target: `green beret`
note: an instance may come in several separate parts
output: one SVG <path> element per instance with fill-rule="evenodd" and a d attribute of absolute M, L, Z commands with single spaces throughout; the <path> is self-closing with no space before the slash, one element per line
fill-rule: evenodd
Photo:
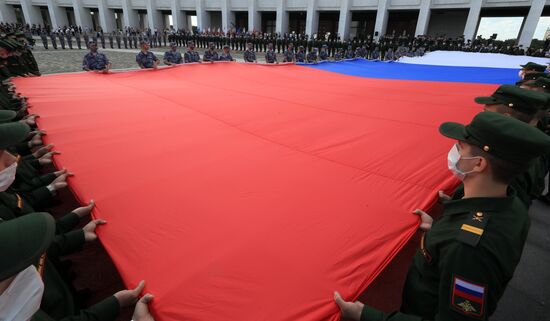
<path fill-rule="evenodd" d="M 520 164 L 527 164 L 536 158 L 550 151 L 550 137 L 535 127 L 529 125 L 513 118 L 508 116 L 493 112 L 481 112 L 474 117 L 470 124 L 466 125 L 452 122 L 447 122 L 440 125 L 439 130 L 442 135 L 477 146 L 487 152 L 500 159 Z"/>
<path fill-rule="evenodd" d="M 528 62 L 528 63 L 524 65 L 519 65 L 525 70 L 531 70 L 539 72 L 544 72 L 547 68 L 547 66 L 546 65 L 542 65 L 532 62 Z"/>
<path fill-rule="evenodd" d="M 9 122 L 13 120 L 16 116 L 18 114 L 14 111 L 8 110 L 0 110 L 0 124 Z"/>
<path fill-rule="evenodd" d="M 55 222 L 52 216 L 47 213 L 32 213 L 7 221 L 0 221 L 0 256 L 3 258 L 0 261 L 0 282 L 17 274 L 32 265 L 37 263 L 41 255 L 47 251 L 55 235 Z"/>
<path fill-rule="evenodd" d="M 2 150 L 15 145 L 23 141 L 27 138 L 30 131 L 29 126 L 23 123 L 17 122 L 11 122 L 4 124 L 0 124 L 0 149 Z"/>
<path fill-rule="evenodd" d="M 543 109 L 548 102 L 548 98 L 545 94 L 511 85 L 501 85 L 491 96 L 485 97 L 477 97 L 474 99 L 476 103 L 487 105 L 502 104 L 520 112 L 527 114 L 534 114 L 538 112 L 538 110 Z"/>

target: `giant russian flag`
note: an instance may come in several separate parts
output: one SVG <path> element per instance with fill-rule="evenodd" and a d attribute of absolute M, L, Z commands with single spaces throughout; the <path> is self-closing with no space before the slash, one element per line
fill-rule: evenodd
<path fill-rule="evenodd" d="M 440 189 L 450 190 L 457 183 L 446 168 L 446 155 L 453 142 L 440 136 L 437 127 L 443 121 L 468 122 L 480 109 L 473 101 L 474 96 L 490 94 L 497 85 L 459 82 L 403 80 L 358 77 L 293 65 L 268 66 L 236 63 L 188 65 L 152 71 L 115 72 L 110 74 L 81 73 L 17 79 L 18 89 L 29 98 L 33 112 L 41 115 L 39 126 L 48 132 L 47 138 L 61 153 L 56 164 L 76 173 L 70 184 L 76 196 L 84 201 L 96 199 L 95 216 L 109 221 L 99 229 L 99 236 L 128 286 L 135 286 L 142 278 L 147 281 L 146 291 L 156 294 L 152 309 L 157 320 L 255 320 L 289 321 L 338 320 L 338 308 L 333 302 L 333 290 L 339 290 L 349 301 L 359 296 L 416 231 L 419 218 L 411 213 L 415 208 L 430 209 Z"/>

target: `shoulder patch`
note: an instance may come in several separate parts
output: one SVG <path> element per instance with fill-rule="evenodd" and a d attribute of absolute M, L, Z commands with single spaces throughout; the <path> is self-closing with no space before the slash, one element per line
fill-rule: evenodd
<path fill-rule="evenodd" d="M 453 278 L 453 282 L 451 298 L 451 305 L 454 309 L 463 314 L 466 315 L 480 318 L 484 316 L 485 312 L 485 304 L 487 292 L 487 287 L 483 285 L 467 281 L 464 279 L 455 275 Z"/>
<path fill-rule="evenodd" d="M 472 246 L 477 246 L 484 232 L 486 226 L 490 217 L 490 213 L 478 212 L 472 212 L 468 217 L 462 224 L 459 231 L 457 239 L 461 242 L 465 243 Z"/>

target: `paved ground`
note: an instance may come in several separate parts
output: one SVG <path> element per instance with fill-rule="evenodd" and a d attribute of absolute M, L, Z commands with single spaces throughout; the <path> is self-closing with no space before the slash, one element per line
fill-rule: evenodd
<path fill-rule="evenodd" d="M 550 320 L 550 206 L 535 201 L 530 211 L 532 223 L 521 261 L 513 278 L 500 301 L 498 308 L 491 320 L 504 321 L 520 320 L 525 321 L 533 321 Z M 122 283 L 114 266 L 100 244 L 86 246 L 85 250 L 71 257 L 73 264 L 72 269 L 77 275 L 76 283 L 78 288 L 91 288 L 94 294 L 88 303 L 94 303 L 122 288 Z M 398 309 L 400 302 L 400 295 L 405 276 L 418 243 L 418 235 L 413 238 L 359 299 L 385 311 Z M 86 50 L 45 50 L 38 46 L 34 52 L 41 71 L 45 74 L 80 71 L 82 58 Z M 136 68 L 134 59 L 138 50 L 114 50 L 106 49 L 105 51 L 115 68 Z M 65 201 L 62 208 L 56 208 L 54 212 L 65 213 L 77 206 L 71 194 L 61 195 Z M 131 309 L 125 309 L 118 320 L 123 321 L 131 319 Z M 235 53 L 235 57 L 242 60 L 242 53 Z M 155 53 L 161 53 L 165 50 L 153 49 Z M 199 49 L 200 54 L 205 50 Z"/>

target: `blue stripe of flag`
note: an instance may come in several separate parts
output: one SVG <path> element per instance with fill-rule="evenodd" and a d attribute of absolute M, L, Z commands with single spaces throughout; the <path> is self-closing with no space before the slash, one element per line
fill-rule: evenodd
<path fill-rule="evenodd" d="M 471 295 L 477 297 L 481 298 L 483 294 L 484 293 L 477 292 L 473 290 L 463 287 L 458 284 L 455 284 L 455 288 L 458 290 Z"/>

